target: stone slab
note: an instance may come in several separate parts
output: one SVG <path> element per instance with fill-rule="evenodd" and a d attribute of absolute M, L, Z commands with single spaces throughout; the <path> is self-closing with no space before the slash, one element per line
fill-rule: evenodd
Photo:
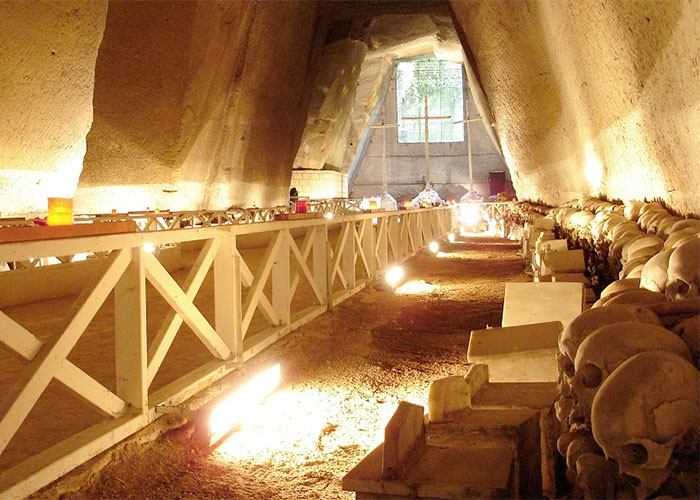
<path fill-rule="evenodd" d="M 382 473 L 384 477 L 401 474 L 410 461 L 411 455 L 424 443 L 424 407 L 402 401 L 394 414 L 385 428 L 385 437 L 382 460 Z"/>
<path fill-rule="evenodd" d="M 506 441 L 499 446 L 484 447 L 478 445 L 465 448 L 426 446 L 423 453 L 415 464 L 401 479 L 386 479 L 382 477 L 382 466 L 383 444 L 375 449 L 348 473 L 342 480 L 342 490 L 347 491 L 355 491 L 359 498 L 437 498 L 456 499 L 479 498 L 510 498 L 512 485 L 513 453 L 512 444 Z"/>
<path fill-rule="evenodd" d="M 584 256 L 582 248 L 581 249 L 571 250 L 552 252 L 548 252 L 544 257 L 541 267 L 544 274 L 553 274 L 577 272 L 584 272 L 586 269 Z"/>
<path fill-rule="evenodd" d="M 556 358 L 558 347 L 557 338 L 563 329 L 560 321 L 478 330 L 471 331 L 467 357 L 468 362 L 488 365 L 489 380 L 495 382 L 555 382 L 558 377 Z"/>
<path fill-rule="evenodd" d="M 556 382 L 519 382 L 515 383 L 489 382 L 482 387 L 480 391 L 472 396 L 471 401 L 473 409 L 515 409 L 519 408 L 536 409 L 547 408 L 553 405 L 558 397 Z"/>
<path fill-rule="evenodd" d="M 544 320 L 561 322 L 564 329 L 577 316 L 582 312 L 584 301 L 584 287 L 582 283 L 548 283 L 506 283 L 502 323 L 503 327 L 539 323 Z"/>

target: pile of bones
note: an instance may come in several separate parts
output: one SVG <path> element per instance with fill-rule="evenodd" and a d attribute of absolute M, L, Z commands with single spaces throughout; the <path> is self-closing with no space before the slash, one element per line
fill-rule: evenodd
<path fill-rule="evenodd" d="M 603 286 L 598 300 L 565 328 L 559 338 L 559 398 L 554 407 L 563 429 L 556 445 L 566 464 L 566 478 L 572 489 L 569 495 L 579 498 L 698 498 L 699 414 L 700 379 L 698 369 L 700 258 L 700 220 L 673 215 L 660 204 L 635 201 L 617 204 L 594 198 L 583 198 L 552 208 L 526 203 L 515 204 L 509 217 L 513 223 L 533 225 L 544 216 L 556 220 L 555 231 L 566 237 L 570 246 L 587 250 L 590 279 L 617 278 Z"/>

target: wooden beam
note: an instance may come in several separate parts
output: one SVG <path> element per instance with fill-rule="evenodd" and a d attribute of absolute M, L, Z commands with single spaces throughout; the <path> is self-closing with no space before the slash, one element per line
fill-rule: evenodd
<path fill-rule="evenodd" d="M 146 274 L 147 278 L 166 301 L 182 318 L 212 354 L 219 359 L 227 359 L 231 354 L 230 350 L 202 314 L 156 258 L 150 253 L 145 253 Z"/>

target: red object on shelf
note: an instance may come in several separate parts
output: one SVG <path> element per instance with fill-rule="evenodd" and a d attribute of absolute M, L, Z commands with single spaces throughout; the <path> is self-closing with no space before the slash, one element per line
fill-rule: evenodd
<path fill-rule="evenodd" d="M 307 213 L 307 208 L 308 208 L 307 204 L 307 200 L 303 199 L 298 199 L 296 202 L 296 213 Z"/>

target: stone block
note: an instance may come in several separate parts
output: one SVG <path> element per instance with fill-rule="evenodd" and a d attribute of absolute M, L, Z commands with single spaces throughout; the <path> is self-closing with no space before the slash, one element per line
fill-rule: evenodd
<path fill-rule="evenodd" d="M 573 250 L 553 252 L 548 252 L 544 257 L 544 264 L 541 266 L 543 273 L 547 274 L 581 272 L 585 272 L 586 267 L 582 248 L 581 249 Z"/>
<path fill-rule="evenodd" d="M 424 407 L 402 401 L 394 414 L 385 428 L 385 438 L 382 459 L 382 477 L 395 477 L 400 476 L 402 472 L 408 465 L 412 456 L 424 443 L 425 430 L 424 425 Z"/>
<path fill-rule="evenodd" d="M 584 287 L 582 283 L 506 283 L 502 325 L 505 327 L 510 326 L 540 323 L 546 320 L 553 321 L 560 321 L 565 328 L 572 320 L 582 312 L 584 301 Z"/>
<path fill-rule="evenodd" d="M 489 380 L 495 382 L 551 382 L 557 380 L 558 374 L 556 358 L 558 336 L 563 329 L 561 321 L 548 322 L 471 331 L 467 357 L 468 362 L 488 365 Z"/>
<path fill-rule="evenodd" d="M 429 393 L 429 422 L 444 422 L 450 413 L 471 407 L 469 387 L 464 377 L 460 376 L 452 376 L 434 381 L 431 385 Z"/>

